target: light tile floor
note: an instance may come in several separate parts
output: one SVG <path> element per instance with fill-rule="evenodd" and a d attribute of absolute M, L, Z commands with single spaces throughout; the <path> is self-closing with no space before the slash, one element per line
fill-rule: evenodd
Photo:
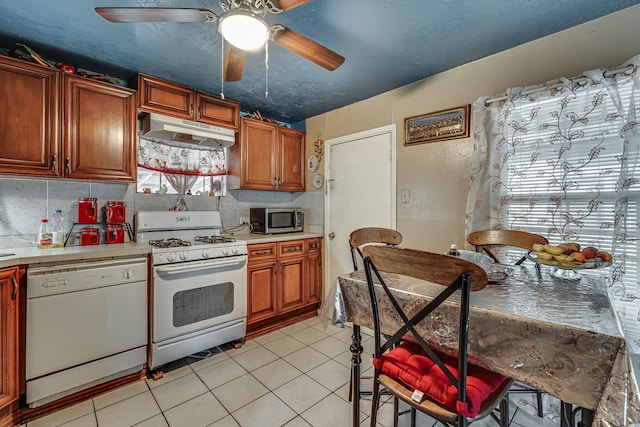
<path fill-rule="evenodd" d="M 211 356 L 205 358 L 190 356 L 167 366 L 164 376 L 158 380 L 143 380 L 33 421 L 21 427 L 68 427 L 228 427 L 232 426 L 253 427 L 287 426 L 346 427 L 351 426 L 351 406 L 348 400 L 351 328 L 340 329 L 333 326 L 324 327 L 318 318 L 311 318 L 249 341 L 239 349 L 227 347 L 212 349 Z M 535 417 L 512 405 L 512 427 L 550 427 L 558 424 L 548 419 Z M 380 409 L 378 420 L 380 426 L 392 426 L 391 404 L 386 404 Z M 372 337 L 364 335 L 363 366 L 370 366 L 372 347 Z M 361 407 L 362 425 L 369 426 L 370 399 L 363 397 Z M 472 424 L 477 427 L 498 426 L 492 419 L 485 419 Z M 418 418 L 418 426 L 433 426 L 435 421 L 423 416 Z M 401 419 L 401 426 L 408 426 L 408 420 Z M 363 380 L 364 390 L 371 383 Z"/>

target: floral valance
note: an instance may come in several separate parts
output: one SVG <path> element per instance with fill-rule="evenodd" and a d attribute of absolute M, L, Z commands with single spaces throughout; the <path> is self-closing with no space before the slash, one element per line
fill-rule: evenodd
<path fill-rule="evenodd" d="M 140 138 L 138 142 L 138 148 L 137 161 L 139 166 L 148 169 L 159 171 L 164 173 L 188 175 L 207 176 L 217 176 L 226 174 L 225 159 L 225 151 L 222 149 L 216 149 L 201 147 L 195 145 L 178 143 L 169 145 L 157 140 L 145 138 Z"/>

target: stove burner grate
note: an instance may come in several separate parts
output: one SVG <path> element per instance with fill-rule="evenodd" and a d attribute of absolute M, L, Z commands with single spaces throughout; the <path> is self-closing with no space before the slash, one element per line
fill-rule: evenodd
<path fill-rule="evenodd" d="M 235 238 L 216 235 L 211 235 L 213 236 L 196 236 L 194 239 L 196 243 L 216 244 L 217 243 L 226 243 L 235 242 L 236 240 Z"/>
<path fill-rule="evenodd" d="M 172 247 L 191 246 L 191 242 L 176 238 L 166 238 L 168 239 L 150 240 L 148 245 L 158 248 L 168 248 Z"/>

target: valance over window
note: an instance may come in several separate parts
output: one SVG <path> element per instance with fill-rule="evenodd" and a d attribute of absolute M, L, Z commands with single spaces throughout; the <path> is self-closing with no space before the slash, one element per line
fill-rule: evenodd
<path fill-rule="evenodd" d="M 139 166 L 149 169 L 172 174 L 199 176 L 217 176 L 226 174 L 225 159 L 225 151 L 222 149 L 203 148 L 196 145 L 176 143 L 175 145 L 169 145 L 157 140 L 144 138 L 140 138 L 138 144 L 138 156 L 137 161 Z"/>

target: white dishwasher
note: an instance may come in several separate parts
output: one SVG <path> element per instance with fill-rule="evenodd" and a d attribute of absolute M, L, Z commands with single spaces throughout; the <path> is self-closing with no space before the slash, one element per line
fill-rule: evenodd
<path fill-rule="evenodd" d="M 27 269 L 26 370 L 26 400 L 30 407 L 35 407 L 87 388 L 143 369 L 146 359 L 147 329 L 147 257 L 92 260 L 73 263 L 39 264 Z"/>

